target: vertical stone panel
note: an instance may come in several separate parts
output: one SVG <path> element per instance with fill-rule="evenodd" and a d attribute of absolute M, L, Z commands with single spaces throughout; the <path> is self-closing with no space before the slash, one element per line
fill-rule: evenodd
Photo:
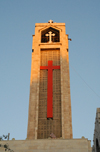
<path fill-rule="evenodd" d="M 63 136 L 60 134 L 62 133 L 61 130 L 61 93 L 60 74 L 60 70 L 54 69 L 53 72 L 53 119 L 49 118 L 48 120 L 47 117 L 47 87 L 48 75 L 48 71 L 46 70 L 40 70 L 40 82 L 39 91 L 40 89 L 39 96 L 39 111 L 38 128 L 38 137 L 39 139 L 48 138 L 52 132 L 53 133 L 57 136 L 55 137 L 59 137 Z M 40 54 L 41 54 L 40 65 L 43 66 L 48 66 L 48 61 L 53 61 L 53 66 L 60 65 L 60 51 L 58 50 L 53 50 L 47 49 L 49 50 L 42 50 Z"/>

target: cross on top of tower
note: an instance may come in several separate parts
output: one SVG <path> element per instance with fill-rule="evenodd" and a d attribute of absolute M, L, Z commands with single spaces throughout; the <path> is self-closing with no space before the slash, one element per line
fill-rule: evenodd
<path fill-rule="evenodd" d="M 49 43 L 51 43 L 52 42 L 51 37 L 56 35 L 50 31 L 48 33 L 50 34 L 45 34 L 45 36 L 49 36 Z"/>
<path fill-rule="evenodd" d="M 53 20 L 49 20 L 48 23 L 53 23 Z"/>

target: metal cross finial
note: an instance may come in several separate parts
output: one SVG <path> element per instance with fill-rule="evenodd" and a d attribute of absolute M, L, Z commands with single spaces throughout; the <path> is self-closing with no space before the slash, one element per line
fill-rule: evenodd
<path fill-rule="evenodd" d="M 53 20 L 49 20 L 48 23 L 53 23 Z"/>
<path fill-rule="evenodd" d="M 49 36 L 49 43 L 51 43 L 52 42 L 51 37 L 56 35 L 50 31 L 49 30 L 49 34 L 45 34 L 45 36 Z"/>

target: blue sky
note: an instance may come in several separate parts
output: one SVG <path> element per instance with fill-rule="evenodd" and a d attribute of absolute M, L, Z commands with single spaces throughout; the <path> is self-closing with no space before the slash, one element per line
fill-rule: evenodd
<path fill-rule="evenodd" d="M 94 126 L 96 111 L 96 107 L 100 107 L 100 72 L 99 68 L 100 64 L 100 36 L 100 0 L 93 1 L 95 0 L 61 0 L 21 0 L 1 0 L 0 3 L 0 136 L 5 135 L 10 131 L 10 139 L 14 138 L 18 140 L 25 139 L 27 135 L 28 112 L 29 100 L 30 82 L 31 60 L 32 39 L 35 29 L 35 23 L 44 23 L 51 19 L 55 22 L 62 23 L 60 22 L 66 23 L 66 32 L 72 40 L 71 43 L 69 40 L 69 51 L 70 73 L 71 100 L 72 108 L 72 116 L 73 134 L 73 138 L 80 138 L 83 136 L 89 140 L 93 141 Z"/>

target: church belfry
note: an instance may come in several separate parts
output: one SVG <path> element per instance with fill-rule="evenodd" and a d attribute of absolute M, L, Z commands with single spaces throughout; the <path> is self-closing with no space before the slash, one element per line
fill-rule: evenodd
<path fill-rule="evenodd" d="M 32 50 L 31 72 L 30 83 L 30 91 L 29 108 L 28 121 L 27 138 L 30 139 L 45 139 L 49 137 L 52 132 L 57 138 L 63 137 L 61 138 L 65 139 L 71 139 L 72 137 L 72 122 L 71 109 L 70 88 L 69 66 L 68 45 L 68 35 L 66 35 L 65 28 L 65 23 L 55 23 L 51 20 L 47 23 L 36 23 L 35 26 L 35 35 L 33 35 Z"/>

